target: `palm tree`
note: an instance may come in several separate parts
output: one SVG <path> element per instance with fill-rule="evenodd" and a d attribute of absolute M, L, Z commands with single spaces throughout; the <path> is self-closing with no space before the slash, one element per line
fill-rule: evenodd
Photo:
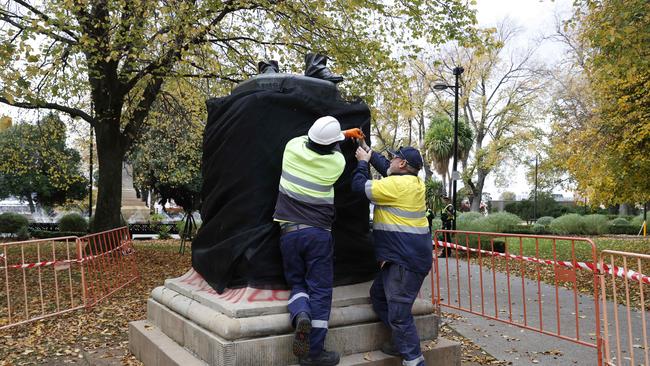
<path fill-rule="evenodd" d="M 446 192 L 451 196 L 451 184 L 447 185 L 447 181 L 451 179 L 449 171 L 450 160 L 453 156 L 454 128 L 453 122 L 446 115 L 437 115 L 432 118 L 430 125 L 425 138 L 425 152 L 429 160 L 433 162 L 435 171 L 442 176 L 442 184 Z M 458 147 L 458 157 L 462 164 L 463 168 L 465 168 L 473 142 L 473 134 L 466 121 L 459 121 Z"/>
<path fill-rule="evenodd" d="M 437 115 L 432 118 L 427 132 L 425 138 L 425 152 L 429 160 L 433 162 L 435 171 L 441 176 L 443 188 L 447 191 L 447 182 L 449 175 L 449 162 L 453 154 L 453 125 L 450 120 L 443 115 Z"/>

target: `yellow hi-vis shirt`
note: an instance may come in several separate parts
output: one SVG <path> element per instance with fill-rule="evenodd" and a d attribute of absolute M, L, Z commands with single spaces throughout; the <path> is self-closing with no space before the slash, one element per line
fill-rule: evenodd
<path fill-rule="evenodd" d="M 365 184 L 365 194 L 375 206 L 373 221 L 373 234 L 377 259 L 381 261 L 388 261 L 404 265 L 412 270 L 420 272 L 426 272 L 430 270 L 432 261 L 432 246 L 428 223 L 426 216 L 425 193 L 425 185 L 417 176 L 409 175 L 394 175 L 378 180 L 368 180 Z"/>

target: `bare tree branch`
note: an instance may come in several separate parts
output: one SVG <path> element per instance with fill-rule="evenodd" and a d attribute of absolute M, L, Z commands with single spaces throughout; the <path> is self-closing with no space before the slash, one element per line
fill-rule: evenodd
<path fill-rule="evenodd" d="M 7 99 L 3 97 L 0 97 L 0 102 L 11 106 L 28 109 L 46 109 L 57 110 L 68 114 L 73 117 L 79 117 L 93 125 L 97 122 L 95 119 L 85 112 L 79 109 L 65 106 L 55 103 L 46 102 L 38 103 L 16 102 L 12 103 Z"/>

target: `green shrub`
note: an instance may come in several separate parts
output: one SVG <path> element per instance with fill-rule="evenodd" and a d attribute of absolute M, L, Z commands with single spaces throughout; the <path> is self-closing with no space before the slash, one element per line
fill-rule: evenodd
<path fill-rule="evenodd" d="M 511 213 L 505 212 L 500 212 L 493 214 L 489 215 L 482 220 L 486 221 L 480 225 L 486 225 L 489 230 L 486 230 L 492 232 L 503 233 L 510 232 L 519 226 L 521 219 L 516 215 Z"/>
<path fill-rule="evenodd" d="M 611 226 L 625 226 L 630 224 L 630 222 L 626 219 L 622 217 L 617 217 L 610 221 L 609 224 Z"/>
<path fill-rule="evenodd" d="M 171 238 L 170 231 L 170 227 L 167 225 L 160 225 L 158 231 L 159 239 L 167 239 Z"/>
<path fill-rule="evenodd" d="M 643 214 L 642 214 L 633 218 L 630 222 L 631 225 L 636 227 L 640 229 L 643 223 Z M 649 219 L 648 221 L 650 221 Z"/>
<path fill-rule="evenodd" d="M 184 230 L 186 221 L 184 220 L 180 220 L 182 221 L 177 221 L 175 224 L 179 235 L 182 235 Z M 201 221 L 195 221 L 195 226 L 193 227 L 192 234 L 191 232 L 192 237 L 196 237 L 197 232 L 201 225 Z"/>
<path fill-rule="evenodd" d="M 626 219 L 622 217 L 619 217 L 609 221 L 608 232 L 612 234 L 627 234 L 632 235 L 637 234 L 640 228 L 633 225 Z"/>
<path fill-rule="evenodd" d="M 88 232 L 88 223 L 84 217 L 77 213 L 70 213 L 63 216 L 58 222 L 59 226 L 59 231 L 66 232 Z"/>
<path fill-rule="evenodd" d="M 536 224 L 538 224 L 544 226 L 548 226 L 554 219 L 554 217 L 550 216 L 543 216 L 539 218 L 538 218 L 536 222 Z"/>
<path fill-rule="evenodd" d="M 477 212 L 467 212 L 461 213 L 457 216 L 457 230 L 470 230 L 475 231 L 472 229 L 470 229 L 471 223 L 477 220 L 485 218 L 484 216 Z"/>
<path fill-rule="evenodd" d="M 584 233 L 590 235 L 600 235 L 608 232 L 608 221 L 607 216 L 598 214 L 594 214 L 592 215 L 587 215 L 582 217 L 583 223 Z"/>
<path fill-rule="evenodd" d="M 532 225 L 518 225 L 508 230 L 507 233 L 518 234 L 524 234 L 528 235 L 533 233 L 532 229 Z"/>
<path fill-rule="evenodd" d="M 577 214 L 568 214 L 559 217 L 555 219 L 550 223 L 549 228 L 550 232 L 554 234 L 561 235 L 580 235 L 585 232 L 584 227 L 584 223 L 581 216 Z"/>
<path fill-rule="evenodd" d="M 22 240 L 27 240 L 30 238 L 30 234 L 29 230 L 27 226 L 23 226 L 19 228 L 16 234 L 16 238 L 19 240 L 24 241 Z"/>
<path fill-rule="evenodd" d="M 635 235 L 639 233 L 640 227 L 633 226 L 633 225 L 628 224 L 626 225 L 610 225 L 608 229 L 609 234 L 620 234 Z"/>
<path fill-rule="evenodd" d="M 442 223 L 441 219 L 436 217 L 437 218 L 432 219 L 431 228 L 432 232 L 433 232 L 442 228 Z"/>
<path fill-rule="evenodd" d="M 479 215 L 479 217 L 467 223 L 467 228 L 462 230 L 470 231 L 485 232 L 508 233 L 517 230 L 529 232 L 525 226 L 520 226 L 521 220 L 518 216 L 507 212 L 500 212 L 485 216 Z M 468 244 L 470 248 L 478 248 L 478 235 L 474 234 L 466 235 L 460 234 L 459 240 L 459 244 L 464 245 Z M 480 235 L 482 249 L 489 250 L 491 246 L 490 239 L 495 238 L 502 241 L 502 237 L 494 237 L 487 235 Z M 500 245 L 495 242 L 495 251 L 502 250 L 497 247 Z M 468 218 L 474 218 L 477 216 L 473 215 Z"/>
<path fill-rule="evenodd" d="M 160 214 L 156 213 L 157 214 L 150 215 L 150 217 L 149 221 L 154 224 L 156 224 L 161 222 L 164 220 L 164 216 Z"/>
<path fill-rule="evenodd" d="M 85 232 L 70 232 L 52 231 L 38 230 L 30 229 L 29 232 L 32 237 L 39 239 L 46 239 L 60 237 L 66 237 L 71 236 L 82 237 L 88 234 Z"/>
<path fill-rule="evenodd" d="M 6 213 L 0 214 L 0 233 L 14 234 L 18 234 L 22 227 L 27 228 L 29 224 L 27 218 L 19 214 L 15 213 L 8 212 Z"/>
<path fill-rule="evenodd" d="M 534 234 L 547 234 L 549 233 L 548 226 L 537 223 L 536 223 L 531 226 L 531 232 Z"/>

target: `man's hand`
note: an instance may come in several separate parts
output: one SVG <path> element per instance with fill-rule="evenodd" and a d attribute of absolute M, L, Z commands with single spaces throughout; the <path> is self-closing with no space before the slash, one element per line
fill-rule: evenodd
<path fill-rule="evenodd" d="M 361 130 L 362 129 L 356 128 L 352 128 L 354 129 L 350 129 L 342 131 L 345 137 L 348 138 L 352 138 L 361 139 L 365 138 L 365 136 Z"/>
<path fill-rule="evenodd" d="M 358 140 L 360 147 L 364 149 L 364 151 L 365 151 L 370 153 L 370 147 L 366 144 L 365 139 L 358 139 Z"/>
<path fill-rule="evenodd" d="M 368 163 L 371 157 L 371 153 L 365 151 L 362 147 L 358 147 L 356 151 L 355 155 L 358 160 L 359 161 L 364 160 Z"/>

